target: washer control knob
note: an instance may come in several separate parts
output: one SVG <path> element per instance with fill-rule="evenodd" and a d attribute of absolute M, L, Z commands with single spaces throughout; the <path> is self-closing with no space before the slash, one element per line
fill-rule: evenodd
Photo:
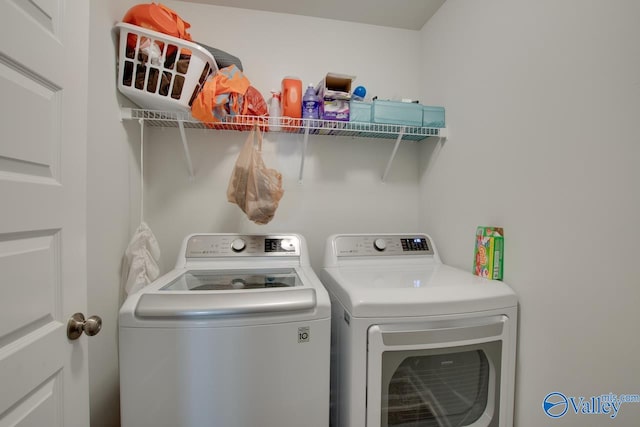
<path fill-rule="evenodd" d="M 231 248 L 234 252 L 241 252 L 246 248 L 246 244 L 244 240 L 239 238 L 232 241 Z"/>
<path fill-rule="evenodd" d="M 386 248 L 386 241 L 383 239 L 379 238 L 374 241 L 374 248 L 379 251 L 384 251 Z"/>

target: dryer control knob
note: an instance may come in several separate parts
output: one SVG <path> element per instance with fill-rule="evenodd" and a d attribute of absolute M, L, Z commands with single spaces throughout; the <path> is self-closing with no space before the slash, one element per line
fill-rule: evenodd
<path fill-rule="evenodd" d="M 242 239 L 236 239 L 232 241 L 231 247 L 234 252 L 239 252 L 243 251 L 246 247 L 246 244 L 244 240 Z"/>
<path fill-rule="evenodd" d="M 386 248 L 386 241 L 383 239 L 376 239 L 374 242 L 374 246 L 376 250 L 380 251 L 384 251 Z"/>

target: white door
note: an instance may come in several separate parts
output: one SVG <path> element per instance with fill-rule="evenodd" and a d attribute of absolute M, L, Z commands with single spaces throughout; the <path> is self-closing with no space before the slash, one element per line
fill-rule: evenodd
<path fill-rule="evenodd" d="M 83 0 L 7 0 L 0 3 L 0 152 L 0 426 L 71 426 L 85 427 L 89 426 L 87 351 L 86 336 L 71 342 L 66 335 L 67 319 L 76 312 L 84 312 L 86 308 L 86 130 L 89 1 Z"/>

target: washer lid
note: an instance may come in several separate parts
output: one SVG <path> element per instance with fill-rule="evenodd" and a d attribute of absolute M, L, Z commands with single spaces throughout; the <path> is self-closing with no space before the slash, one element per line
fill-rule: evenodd
<path fill-rule="evenodd" d="M 296 272 L 292 267 L 287 269 L 237 270 L 190 270 L 181 275 L 171 282 L 159 289 L 159 291 L 175 291 L 179 290 L 188 291 L 226 291 L 231 290 L 242 291 L 246 291 L 258 289 L 279 288 L 287 288 L 291 287 L 302 286 L 302 282 Z"/>
<path fill-rule="evenodd" d="M 135 316 L 142 318 L 196 318 L 264 313 L 276 313 L 314 309 L 316 305 L 316 290 L 303 284 L 295 269 L 233 270 L 188 270 L 176 277 L 168 283 L 154 291 L 143 292 L 135 308 Z"/>
<path fill-rule="evenodd" d="M 516 295 L 510 287 L 502 282 L 485 279 L 449 266 L 436 264 L 420 267 L 409 265 L 396 265 L 391 268 L 387 266 L 343 267 L 325 269 L 325 283 L 330 292 L 334 294 L 354 317 L 400 317 L 423 316 L 467 313 L 515 306 L 517 302 Z"/>

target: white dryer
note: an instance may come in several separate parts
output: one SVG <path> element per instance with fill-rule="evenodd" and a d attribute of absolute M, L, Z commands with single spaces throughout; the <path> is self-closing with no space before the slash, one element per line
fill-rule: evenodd
<path fill-rule="evenodd" d="M 431 238 L 425 234 L 379 234 L 375 235 L 335 235 L 328 238 L 321 278 L 332 299 L 332 407 L 331 424 L 335 427 L 512 427 L 513 419 L 517 310 L 517 296 L 505 283 L 481 278 L 464 271 L 442 264 Z"/>
<path fill-rule="evenodd" d="M 197 234 L 185 237 L 176 268 L 126 300 L 119 314 L 119 342 L 122 427 L 297 427 L 301 426 L 326 427 L 329 421 L 330 302 L 326 291 L 310 267 L 306 244 L 302 236 L 293 234 L 272 235 Z"/>

